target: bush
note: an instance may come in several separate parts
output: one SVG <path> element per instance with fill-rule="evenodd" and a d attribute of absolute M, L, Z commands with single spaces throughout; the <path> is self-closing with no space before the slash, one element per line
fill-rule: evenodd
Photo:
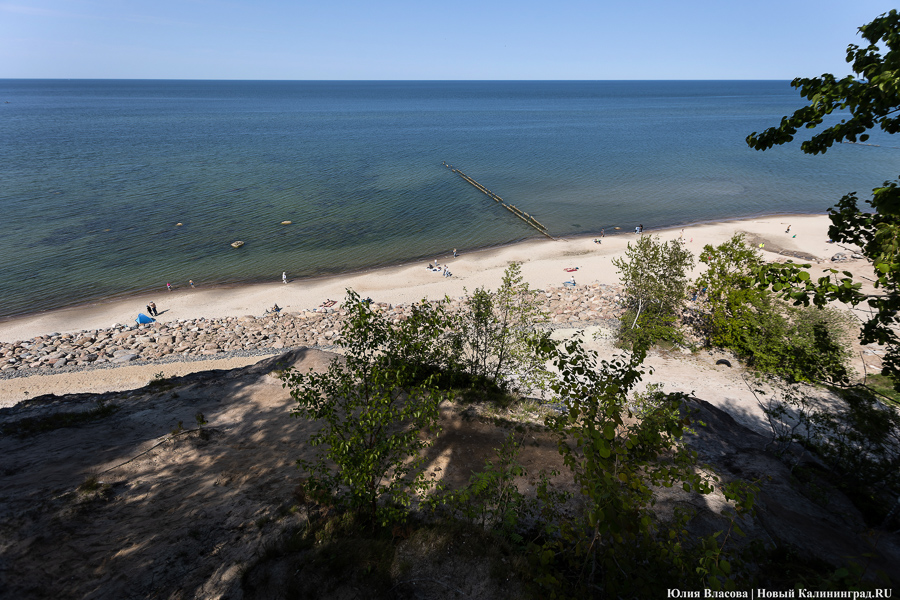
<path fill-rule="evenodd" d="M 613 264 L 618 269 L 625 292 L 627 313 L 621 322 L 619 337 L 620 343 L 632 347 L 646 347 L 661 340 L 680 341 L 680 336 L 675 327 L 677 314 L 686 295 L 688 280 L 687 273 L 694 264 L 694 256 L 677 240 L 663 242 L 653 236 L 641 236 L 635 245 L 628 243 L 624 258 L 613 259 Z"/>
<path fill-rule="evenodd" d="M 323 427 L 310 438 L 309 445 L 320 448 L 315 461 L 297 461 L 308 477 L 306 487 L 310 497 L 329 497 L 373 523 L 385 524 L 403 519 L 413 494 L 423 491 L 428 485 L 421 468 L 420 451 L 432 443 L 426 436 L 436 433 L 439 415 L 438 406 L 445 394 L 439 388 L 442 365 L 448 361 L 442 352 L 441 334 L 450 324 L 442 304 L 419 304 L 408 319 L 395 326 L 349 290 L 343 308 L 350 313 L 341 331 L 340 343 L 346 351 L 344 359 L 335 359 L 324 373 L 286 371 L 282 378 L 298 406 L 291 415 L 319 422 Z"/>
<path fill-rule="evenodd" d="M 453 342 L 460 366 L 471 378 L 472 384 L 483 390 L 494 388 L 505 391 L 515 388 L 524 391 L 545 387 L 548 375 L 543 362 L 533 351 L 535 343 L 543 334 L 536 330 L 536 325 L 547 320 L 541 304 L 522 276 L 519 263 L 512 262 L 506 269 L 497 292 L 478 287 L 466 300 L 466 310 L 460 313 Z"/>
<path fill-rule="evenodd" d="M 665 394 L 655 387 L 645 395 L 630 399 L 629 394 L 640 379 L 643 352 L 602 362 L 575 339 L 561 347 L 548 342 L 542 349 L 561 373 L 553 388 L 565 409 L 547 418 L 545 424 L 557 437 L 559 450 L 580 491 L 583 504 L 582 513 L 559 521 L 557 532 L 532 549 L 537 584 L 558 597 L 654 597 L 665 592 L 676 579 L 682 587 L 694 586 L 715 589 L 734 589 L 735 577 L 725 549 L 732 532 L 718 533 L 690 544 L 684 527 L 691 515 L 678 510 L 674 522 L 668 525 L 657 522 L 652 508 L 657 498 L 653 488 L 678 486 L 689 492 L 709 494 L 716 479 L 697 473 L 697 454 L 683 445 L 682 434 L 690 422 L 681 411 L 684 394 Z M 737 501 L 736 510 L 751 510 L 755 491 L 738 482 L 722 488 L 727 499 Z"/>
<path fill-rule="evenodd" d="M 700 259 L 709 266 L 698 280 L 697 285 L 706 289 L 701 331 L 710 345 L 731 349 L 760 371 L 779 374 L 795 381 L 821 381 L 846 382 L 848 375 L 847 365 L 850 355 L 848 348 L 848 318 L 837 309 L 828 307 L 793 307 L 778 299 L 768 290 L 758 288 L 752 272 L 762 264 L 758 252 L 748 247 L 740 233 L 715 248 L 706 244 Z"/>

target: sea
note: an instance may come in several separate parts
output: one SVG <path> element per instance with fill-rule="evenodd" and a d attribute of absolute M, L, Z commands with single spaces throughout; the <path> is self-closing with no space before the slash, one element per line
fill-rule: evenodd
<path fill-rule="evenodd" d="M 543 224 L 556 237 L 665 227 L 774 214 L 823 213 L 848 191 L 863 195 L 896 175 L 900 150 L 890 136 L 874 134 L 868 145 L 840 144 L 819 157 L 802 154 L 799 141 L 761 153 L 746 147 L 746 135 L 774 125 L 804 103 L 786 81 L 321 81 L 45 80 L 0 80 L 0 319 L 157 290 L 186 288 L 190 279 L 201 287 L 279 280 L 284 271 L 294 280 L 359 271 L 525 240 L 541 235 L 446 167 L 449 163 Z"/>

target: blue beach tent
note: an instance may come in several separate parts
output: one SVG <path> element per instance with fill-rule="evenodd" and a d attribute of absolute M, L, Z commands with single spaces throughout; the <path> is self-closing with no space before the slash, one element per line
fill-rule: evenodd
<path fill-rule="evenodd" d="M 139 313 L 138 317 L 135 319 L 138 324 L 146 324 L 154 322 L 156 320 L 142 313 Z"/>

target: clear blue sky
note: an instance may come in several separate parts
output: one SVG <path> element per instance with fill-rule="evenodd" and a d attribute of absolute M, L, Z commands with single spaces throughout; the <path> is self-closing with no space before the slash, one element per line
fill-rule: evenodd
<path fill-rule="evenodd" d="M 889 2 L 869 0 L 818 1 L 796 0 L 540 0 L 384 0 L 367 2 L 359 0 L 149 0 L 0 0 L 0 78 L 312 79 L 786 79 L 830 73 L 847 75 L 846 45 L 860 42 L 856 28 L 894 7 Z"/>

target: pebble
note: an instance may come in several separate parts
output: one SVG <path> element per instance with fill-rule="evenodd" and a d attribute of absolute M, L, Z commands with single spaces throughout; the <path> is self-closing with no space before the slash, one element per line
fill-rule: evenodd
<path fill-rule="evenodd" d="M 340 333 L 346 313 L 339 305 L 325 311 L 321 309 L 298 313 L 282 313 L 278 315 L 230 317 L 215 319 L 198 318 L 131 326 L 116 324 L 111 328 L 63 334 L 56 332 L 26 340 L 0 344 L 0 379 L 37 375 L 46 372 L 75 372 L 101 368 L 114 368 L 123 364 L 154 364 L 276 354 L 288 349 L 309 346 L 331 350 L 340 339 Z M 549 319 L 541 327 L 551 329 L 613 324 L 622 314 L 619 286 L 595 283 L 582 286 L 537 290 L 535 295 Z M 373 305 L 392 322 L 399 323 L 409 317 L 413 305 L 394 305 L 381 302 Z M 448 311 L 453 313 L 464 309 L 465 297 L 450 300 Z"/>

